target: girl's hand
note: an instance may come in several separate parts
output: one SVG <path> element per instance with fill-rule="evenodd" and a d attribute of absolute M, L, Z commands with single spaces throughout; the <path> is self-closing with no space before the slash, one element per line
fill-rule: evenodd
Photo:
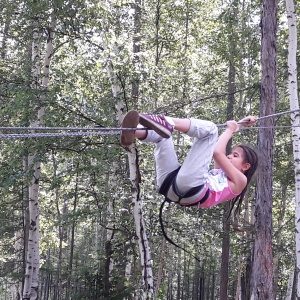
<path fill-rule="evenodd" d="M 238 131 L 239 131 L 240 127 L 239 125 L 236 121 L 232 120 L 228 121 L 226 123 L 226 129 L 229 129 L 230 130 L 234 133 Z"/>
<path fill-rule="evenodd" d="M 251 126 L 255 124 L 258 118 L 255 116 L 248 116 L 242 119 L 237 123 L 239 123 L 239 127 L 247 126 Z"/>

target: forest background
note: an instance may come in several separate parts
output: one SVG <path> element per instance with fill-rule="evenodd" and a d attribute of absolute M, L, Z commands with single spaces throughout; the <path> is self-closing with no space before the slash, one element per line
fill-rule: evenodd
<path fill-rule="evenodd" d="M 151 299 L 155 293 L 156 299 L 250 299 L 253 257 L 253 235 L 256 186 L 254 181 L 243 205 L 240 216 L 227 219 L 228 205 L 221 205 L 212 209 L 198 210 L 171 205 L 165 209 L 163 215 L 167 234 L 178 244 L 187 249 L 188 253 L 165 242 L 158 220 L 159 207 L 163 199 L 156 191 L 153 145 L 137 143 L 133 150 L 121 148 L 118 134 L 105 131 L 90 136 L 84 133 L 86 127 L 118 128 L 125 113 L 130 109 L 173 116 L 204 118 L 221 125 L 229 118 L 239 119 L 247 115 L 259 115 L 261 102 L 260 92 L 261 72 L 261 2 L 232 0 L 225 1 L 171 0 L 137 1 L 82 1 L 78 0 L 28 1 L 1 1 L 0 121 L 2 134 L 0 156 L 0 223 L 0 299 Z M 295 272 L 295 194 L 294 163 L 291 138 L 290 118 L 288 114 L 276 118 L 272 180 L 272 217 L 273 283 L 274 299 L 284 299 L 290 292 Z M 289 111 L 288 84 L 288 29 L 285 2 L 279 0 L 277 20 L 277 85 L 276 112 Z M 30 127 L 76 127 L 79 135 L 69 136 L 62 130 L 60 136 L 50 137 L 31 136 L 21 138 L 6 134 L 25 133 L 45 133 L 37 129 L 28 131 L 4 130 L 3 127 Z M 175 137 L 176 151 L 182 161 L 193 141 L 176 132 Z M 258 127 L 237 134 L 233 143 L 245 142 L 256 146 L 258 138 Z M 144 253 L 151 256 L 146 263 L 153 279 L 153 286 L 145 288 L 146 277 L 141 262 Z M 137 160 L 137 178 L 132 180 L 131 160 L 127 152 L 134 153 Z M 141 239 L 136 235 L 140 225 L 143 230 L 147 249 L 141 249 Z M 222 269 L 224 252 L 228 252 L 228 274 Z M 138 187 L 137 192 L 132 185 L 133 181 Z"/>

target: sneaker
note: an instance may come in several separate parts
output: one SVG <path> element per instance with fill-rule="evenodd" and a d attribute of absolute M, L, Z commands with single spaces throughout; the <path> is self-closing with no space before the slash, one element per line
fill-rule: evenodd
<path fill-rule="evenodd" d="M 139 119 L 140 124 L 148 128 L 152 129 L 164 138 L 169 138 L 173 132 L 174 128 L 171 124 L 167 122 L 166 118 L 162 115 L 141 114 L 139 115 L 140 119 L 140 121 Z"/>
<path fill-rule="evenodd" d="M 139 115 L 137 111 L 133 110 L 131 110 L 126 114 L 122 123 L 122 128 L 126 128 L 126 130 L 122 130 L 121 132 L 121 136 L 120 141 L 123 146 L 127 147 L 134 143 L 135 137 L 135 130 L 128 130 L 128 128 L 136 128 L 139 123 Z"/>

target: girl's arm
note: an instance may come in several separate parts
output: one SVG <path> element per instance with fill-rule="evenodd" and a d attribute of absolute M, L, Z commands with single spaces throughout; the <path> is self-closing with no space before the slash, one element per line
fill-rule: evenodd
<path fill-rule="evenodd" d="M 226 151 L 227 145 L 229 141 L 234 135 L 235 132 L 239 130 L 238 125 L 235 121 L 228 121 L 226 124 L 226 128 L 224 132 L 220 135 L 215 146 L 213 158 L 214 158 L 214 166 L 216 169 L 220 168 L 220 166 L 218 162 L 218 155 L 224 156 L 227 160 Z"/>
<path fill-rule="evenodd" d="M 220 136 L 216 144 L 213 156 L 215 163 L 215 168 L 221 168 L 226 174 L 230 181 L 230 185 L 233 192 L 239 194 L 243 190 L 247 183 L 247 179 L 245 175 L 239 170 L 234 166 L 232 164 L 226 155 L 226 148 L 227 144 L 234 134 L 236 132 L 243 126 L 249 126 L 253 125 L 256 121 L 256 117 L 249 117 L 242 119 L 240 124 L 234 121 L 228 121 L 226 125 L 227 125 L 225 130 Z"/>

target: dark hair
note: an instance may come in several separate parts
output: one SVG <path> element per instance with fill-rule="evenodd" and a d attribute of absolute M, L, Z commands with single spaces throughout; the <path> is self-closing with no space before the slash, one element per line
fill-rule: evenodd
<path fill-rule="evenodd" d="M 245 187 L 241 193 L 236 197 L 233 199 L 232 204 L 229 215 L 230 216 L 232 210 L 235 204 L 237 203 L 236 212 L 238 213 L 240 207 L 245 194 L 252 178 L 256 171 L 258 164 L 258 155 L 256 151 L 250 146 L 246 145 L 238 145 L 234 147 L 236 148 L 238 147 L 243 149 L 244 153 L 244 161 L 245 163 L 249 163 L 251 165 L 250 167 L 244 174 L 247 178 L 247 183 Z"/>

